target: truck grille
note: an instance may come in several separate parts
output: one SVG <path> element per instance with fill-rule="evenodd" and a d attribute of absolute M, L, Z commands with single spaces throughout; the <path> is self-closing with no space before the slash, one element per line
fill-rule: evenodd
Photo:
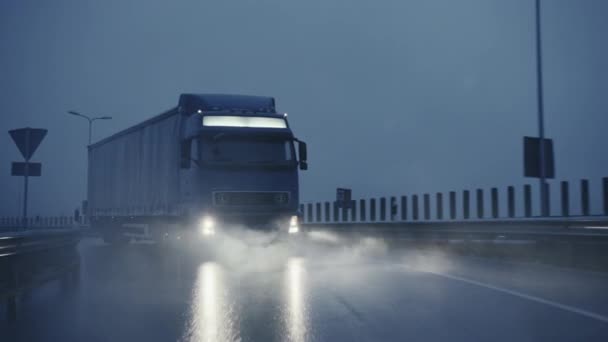
<path fill-rule="evenodd" d="M 266 206 L 276 206 L 287 205 L 289 202 L 289 192 L 213 192 L 213 201 L 215 206 L 249 206 L 253 205 Z"/>

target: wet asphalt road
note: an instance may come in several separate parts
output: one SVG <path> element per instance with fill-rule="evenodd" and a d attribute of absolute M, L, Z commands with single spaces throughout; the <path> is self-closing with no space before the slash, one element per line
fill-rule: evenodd
<path fill-rule="evenodd" d="M 96 239 L 85 239 L 79 244 L 80 272 L 76 281 L 53 281 L 20 298 L 18 320 L 10 323 L 3 311 L 0 315 L 0 341 L 407 341 L 608 341 L 608 275 L 547 266 L 490 261 L 467 257 L 447 257 L 440 252 L 414 252 L 389 250 L 380 239 L 364 239 L 346 244 L 337 237 L 326 233 L 316 233 L 300 241 L 265 244 L 246 242 L 231 237 L 217 238 L 209 243 L 190 238 L 163 247 L 142 243 L 119 248 L 106 245 Z"/>

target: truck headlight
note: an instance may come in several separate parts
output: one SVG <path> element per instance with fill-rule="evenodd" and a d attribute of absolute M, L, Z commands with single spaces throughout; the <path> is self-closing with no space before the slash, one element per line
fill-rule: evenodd
<path fill-rule="evenodd" d="M 214 235 L 215 231 L 215 220 L 210 216 L 206 216 L 201 219 L 201 220 L 199 224 L 199 228 L 202 234 L 207 236 L 212 235 Z"/>
<path fill-rule="evenodd" d="M 288 233 L 293 234 L 298 233 L 299 231 L 298 216 L 294 215 L 293 217 L 292 215 L 290 219 Z"/>

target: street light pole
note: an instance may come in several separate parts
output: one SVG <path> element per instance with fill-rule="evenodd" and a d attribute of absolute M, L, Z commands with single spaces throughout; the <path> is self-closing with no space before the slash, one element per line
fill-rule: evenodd
<path fill-rule="evenodd" d="M 109 120 L 113 118 L 108 116 L 96 117 L 91 117 L 87 116 L 75 111 L 69 111 L 66 113 L 76 116 L 81 117 L 87 120 L 88 122 L 88 145 L 86 146 L 90 146 L 92 141 L 92 126 L 94 121 L 97 120 Z M 88 220 L 89 216 L 88 209 L 87 212 L 82 212 L 85 216 L 85 220 L 89 221 Z M 87 199 L 88 197 L 88 185 L 87 187 Z M 87 174 L 87 184 L 88 182 L 88 172 Z"/>
<path fill-rule="evenodd" d="M 541 28 L 541 13 L 540 0 L 535 0 L 535 11 L 536 47 L 536 58 L 537 80 L 537 94 L 538 118 L 539 152 L 539 165 L 540 177 L 539 181 L 540 191 L 540 198 L 541 216 L 548 216 L 548 200 L 546 184 L 545 151 L 544 126 L 544 114 L 543 91 L 542 62 L 542 51 Z"/>

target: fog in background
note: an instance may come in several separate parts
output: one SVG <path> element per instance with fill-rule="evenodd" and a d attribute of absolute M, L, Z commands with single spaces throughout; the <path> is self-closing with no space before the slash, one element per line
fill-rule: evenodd
<path fill-rule="evenodd" d="M 70 214 L 85 197 L 87 123 L 82 119 L 65 114 L 68 109 L 92 115 L 110 115 L 114 120 L 95 122 L 95 141 L 177 105 L 179 93 L 231 93 L 275 96 L 279 110 L 287 113 L 297 136 L 309 143 L 310 170 L 301 174 L 302 201 L 333 199 L 336 186 L 353 187 L 353 197 L 455 190 L 538 183 L 523 177 L 522 137 L 537 135 L 534 41 L 534 2 L 530 0 L 393 0 L 376 2 L 348 0 L 182 1 L 57 1 L 5 0 L 0 5 L 1 68 L 0 87 L 0 215 L 17 215 L 23 179 L 10 176 L 10 162 L 22 159 L 6 130 L 28 126 L 50 130 L 32 160 L 43 163 L 43 176 L 30 182 L 30 214 Z M 608 2 L 601 0 L 543 0 L 543 18 L 546 136 L 555 139 L 557 180 L 591 179 L 592 211 L 600 212 L 599 179 L 608 175 L 607 129 L 608 125 L 608 48 L 604 38 L 608 28 Z"/>

